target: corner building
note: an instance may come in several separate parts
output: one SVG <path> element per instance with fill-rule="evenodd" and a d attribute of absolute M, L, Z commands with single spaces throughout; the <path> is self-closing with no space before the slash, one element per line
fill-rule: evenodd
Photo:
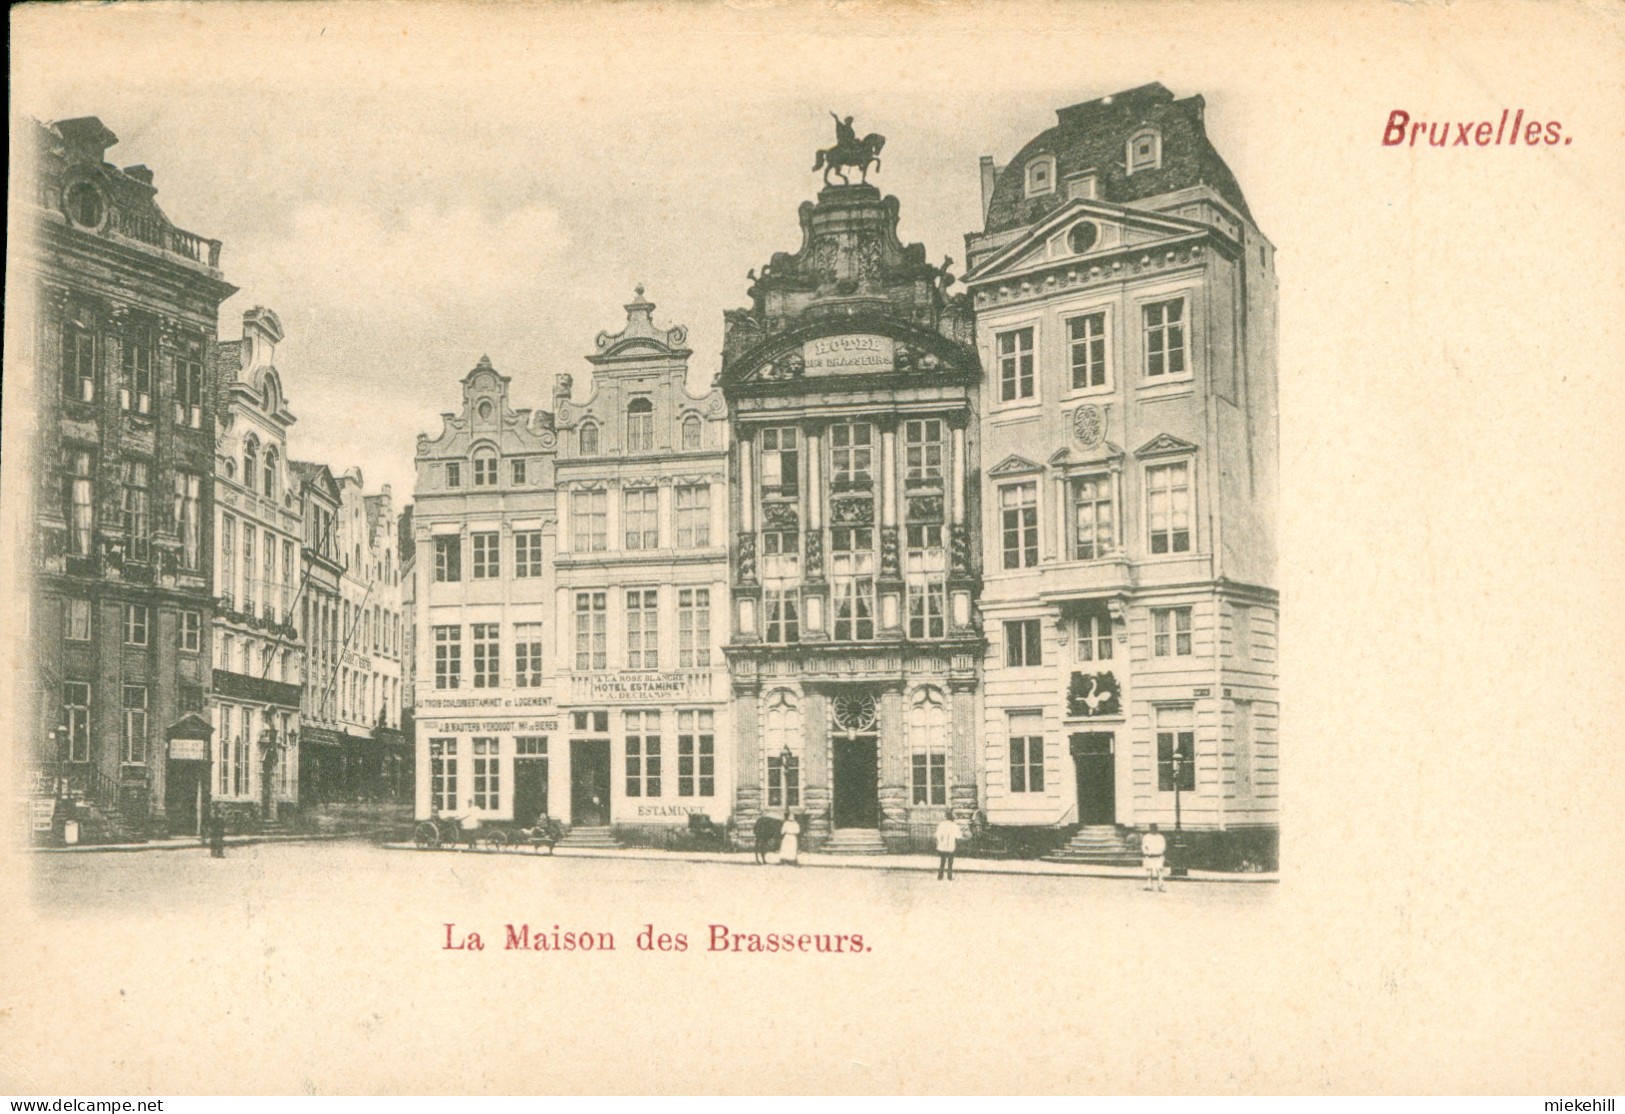
<path fill-rule="evenodd" d="M 977 808 L 980 735 L 974 709 L 983 642 L 976 619 L 980 558 L 977 440 L 979 367 L 967 302 L 946 297 L 947 273 L 927 263 L 923 246 L 898 241 L 899 201 L 866 184 L 827 187 L 799 209 L 803 241 L 795 254 L 777 252 L 750 289 L 751 307 L 726 313 L 722 379 L 732 425 L 732 637 L 727 647 L 735 700 L 736 820 L 744 833 L 759 814 L 801 813 L 808 845 L 847 851 L 902 850 L 929 832 L 948 809 L 963 817 Z"/>
<path fill-rule="evenodd" d="M 1035 137 L 1004 167 L 982 162 L 985 229 L 967 236 L 967 276 L 987 383 L 980 425 L 987 471 L 983 613 L 989 635 L 984 674 L 987 812 L 994 824 L 1083 825 L 1085 834 L 1180 821 L 1186 829 L 1273 828 L 1276 823 L 1277 686 L 1274 506 L 1277 477 L 1276 286 L 1272 246 L 1257 229 L 1235 179 L 1204 135 L 1202 97 L 1181 99 L 1155 84 L 1059 110 L 1056 126 Z"/>

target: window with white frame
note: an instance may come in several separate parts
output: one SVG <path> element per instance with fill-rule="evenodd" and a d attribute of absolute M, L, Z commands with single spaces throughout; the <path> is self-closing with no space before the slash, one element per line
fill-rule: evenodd
<path fill-rule="evenodd" d="M 1009 766 L 1009 785 L 1011 793 L 1043 793 L 1045 787 L 1043 719 L 1041 713 L 1036 711 L 1008 712 L 1007 723 Z"/>
<path fill-rule="evenodd" d="M 258 481 L 258 443 L 256 438 L 251 435 L 244 442 L 242 461 L 243 476 L 242 481 L 243 487 L 250 492 L 255 492 Z"/>
<path fill-rule="evenodd" d="M 684 484 L 674 487 L 676 538 L 677 548 L 702 548 L 710 545 L 710 527 L 711 513 L 710 486 L 705 484 Z"/>
<path fill-rule="evenodd" d="M 185 652 L 198 653 L 201 649 L 201 613 L 187 610 L 179 613 L 179 648 Z"/>
<path fill-rule="evenodd" d="M 1054 155 L 1045 154 L 1029 160 L 1025 168 L 1025 193 L 1028 197 L 1053 193 L 1055 189 L 1056 168 Z"/>
<path fill-rule="evenodd" d="M 795 427 L 765 428 L 760 433 L 760 484 L 763 498 L 792 498 L 798 494 L 799 464 L 798 433 Z"/>
<path fill-rule="evenodd" d="M 457 488 L 461 487 L 462 470 L 460 461 L 450 461 L 445 464 L 445 482 L 447 488 Z"/>
<path fill-rule="evenodd" d="M 648 550 L 658 548 L 658 492 L 655 487 L 626 489 L 623 493 L 623 525 L 625 536 L 625 548 L 629 550 Z"/>
<path fill-rule="evenodd" d="M 714 713 L 712 709 L 678 710 L 678 796 L 683 797 L 711 797 L 715 795 L 715 750 Z"/>
<path fill-rule="evenodd" d="M 181 569 L 198 570 L 199 564 L 201 537 L 201 502 L 202 478 L 199 474 L 178 470 L 174 476 L 174 509 L 176 526 L 180 535 L 181 549 L 179 556 Z"/>
<path fill-rule="evenodd" d="M 87 450 L 65 449 L 63 454 L 65 467 L 65 502 L 69 520 L 69 553 L 78 556 L 87 556 L 92 552 L 95 514 L 93 454 Z"/>
<path fill-rule="evenodd" d="M 1038 666 L 1042 664 L 1042 621 L 1038 619 L 1004 621 L 1005 663 L 1007 667 L 1018 668 Z"/>
<path fill-rule="evenodd" d="M 944 424 L 939 418 L 904 421 L 905 465 L 905 486 L 913 488 L 940 487 L 943 479 L 944 457 Z"/>
<path fill-rule="evenodd" d="M 62 722 L 66 737 L 65 758 L 71 762 L 87 762 L 90 758 L 90 713 L 91 685 L 85 682 L 69 681 L 63 684 L 63 709 Z"/>
<path fill-rule="evenodd" d="M 136 562 L 145 562 L 150 558 L 151 522 L 148 487 L 149 469 L 146 461 L 130 460 L 125 462 L 122 471 L 122 526 L 129 544 L 129 557 Z"/>
<path fill-rule="evenodd" d="M 875 635 L 875 568 L 874 531 L 872 527 L 843 527 L 831 528 L 830 568 L 833 615 L 833 637 L 838 640 L 872 640 Z"/>
<path fill-rule="evenodd" d="M 500 809 L 500 741 L 495 737 L 474 737 L 472 741 L 473 785 L 473 807 L 480 810 L 494 811 Z"/>
<path fill-rule="evenodd" d="M 64 322 L 62 338 L 62 397 L 72 401 L 89 402 L 95 400 L 96 368 L 94 333 L 75 322 Z"/>
<path fill-rule="evenodd" d="M 764 640 L 769 643 L 785 644 L 799 642 L 799 594 L 795 588 L 764 588 Z"/>
<path fill-rule="evenodd" d="M 1191 548 L 1191 505 L 1190 466 L 1186 460 L 1148 467 L 1145 471 L 1147 495 L 1147 520 L 1149 532 L 1149 547 L 1152 554 L 1189 552 Z"/>
<path fill-rule="evenodd" d="M 835 492 L 873 489 L 873 460 L 874 426 L 868 423 L 838 423 L 831 426 L 829 431 L 832 463 L 832 487 Z"/>
<path fill-rule="evenodd" d="M 943 545 L 943 527 L 939 524 L 912 524 L 906 527 L 905 574 L 907 597 L 907 620 L 909 637 L 915 639 L 942 638 L 946 632 L 946 596 L 945 591 L 946 551 Z"/>
<path fill-rule="evenodd" d="M 429 747 L 431 774 L 431 808 L 437 812 L 452 813 L 460 810 L 458 795 L 458 742 L 456 738 L 442 737 L 429 739 Z"/>
<path fill-rule="evenodd" d="M 1184 299 L 1177 298 L 1143 305 L 1143 342 L 1145 358 L 1145 373 L 1148 378 L 1177 378 L 1186 374 L 1186 359 Z"/>
<path fill-rule="evenodd" d="M 947 719 L 942 694 L 936 688 L 926 687 L 916 693 L 911 705 L 909 723 L 911 804 L 915 805 L 940 806 L 947 804 Z"/>
<path fill-rule="evenodd" d="M 588 591 L 575 593 L 575 670 L 580 671 L 607 670 L 607 593 L 602 591 Z"/>
<path fill-rule="evenodd" d="M 476 450 L 473 456 L 473 486 L 495 486 L 498 481 L 498 459 L 494 450 L 489 448 L 481 448 Z"/>
<path fill-rule="evenodd" d="M 1143 130 L 1136 133 L 1127 141 L 1127 172 L 1131 175 L 1136 172 L 1158 168 L 1160 164 L 1160 136 L 1155 130 Z"/>
<path fill-rule="evenodd" d="M 1115 543 L 1114 489 L 1111 475 L 1104 474 L 1076 477 L 1070 481 L 1072 508 L 1072 556 L 1074 560 L 1095 560 L 1103 557 L 1113 550 Z"/>
<path fill-rule="evenodd" d="M 91 637 L 91 605 L 88 599 L 68 597 L 62 600 L 63 630 L 64 638 L 73 641 L 88 641 Z"/>
<path fill-rule="evenodd" d="M 516 578 L 540 578 L 543 574 L 542 532 L 537 530 L 514 532 L 515 561 L 514 574 Z"/>
<path fill-rule="evenodd" d="M 648 452 L 653 450 L 653 404 L 649 398 L 636 398 L 628 405 L 626 426 L 627 432 L 627 452 Z"/>
<path fill-rule="evenodd" d="M 1195 754 L 1194 707 L 1190 705 L 1168 705 L 1156 707 L 1156 722 L 1158 769 L 1158 788 L 1159 792 L 1195 791 Z"/>
<path fill-rule="evenodd" d="M 702 446 L 702 424 L 701 419 L 698 415 L 690 414 L 683 419 L 681 426 L 681 448 L 688 451 L 699 450 Z"/>
<path fill-rule="evenodd" d="M 769 694 L 766 702 L 764 741 L 768 792 L 767 804 L 771 808 L 793 808 L 801 805 L 799 755 L 801 743 L 802 722 L 799 706 L 793 694 L 787 690 L 779 689 Z"/>
<path fill-rule="evenodd" d="M 126 764 L 144 764 L 147 759 L 148 737 L 148 688 L 144 685 L 123 685 L 123 748 L 122 761 Z"/>
<path fill-rule="evenodd" d="M 474 688 L 500 688 L 499 623 L 473 623 L 471 627 L 472 655 L 472 680 Z"/>
<path fill-rule="evenodd" d="M 460 687 L 461 673 L 461 625 L 437 625 L 433 627 L 435 672 L 435 689 L 456 689 Z"/>
<path fill-rule="evenodd" d="M 515 687 L 541 687 L 542 680 L 543 623 L 516 623 L 514 627 L 515 651 Z"/>
<path fill-rule="evenodd" d="M 626 596 L 627 668 L 633 670 L 650 670 L 658 668 L 658 589 L 630 589 Z"/>
<path fill-rule="evenodd" d="M 175 358 L 175 411 L 177 424 L 185 424 L 197 429 L 201 427 L 201 413 L 203 405 L 204 381 L 201 344 L 196 337 L 185 337 Z"/>
<path fill-rule="evenodd" d="M 1106 348 L 1106 314 L 1102 311 L 1068 319 L 1068 331 L 1072 390 L 1081 390 L 1102 387 L 1107 383 Z"/>
<path fill-rule="evenodd" d="M 597 455 L 599 451 L 599 432 L 597 424 L 588 420 L 582 422 L 577 432 L 578 446 L 578 456 L 590 456 Z"/>
<path fill-rule="evenodd" d="M 126 604 L 124 608 L 125 628 L 125 644 L 133 646 L 147 646 L 149 641 L 150 617 L 150 609 L 148 605 L 140 604 Z"/>
<path fill-rule="evenodd" d="M 678 591 L 679 642 L 679 668 L 707 668 L 711 665 L 710 634 L 709 588 L 685 588 Z"/>
<path fill-rule="evenodd" d="M 500 532 L 475 532 L 470 535 L 472 550 L 472 579 L 496 579 L 500 577 Z"/>
<path fill-rule="evenodd" d="M 152 328 L 145 325 L 136 325 L 129 328 L 122 339 L 122 365 L 124 388 L 121 392 L 121 405 L 124 409 L 145 415 L 151 412 L 153 383 L 152 378 L 154 349 Z"/>
<path fill-rule="evenodd" d="M 1037 485 L 1035 481 L 1002 485 L 999 490 L 1002 538 L 1003 565 L 1005 569 L 1029 568 L 1038 565 L 1038 530 Z"/>
<path fill-rule="evenodd" d="M 233 709 L 231 705 L 221 705 L 218 709 L 218 720 L 213 749 L 214 754 L 216 795 L 226 797 L 230 795 L 231 787 L 231 762 L 233 741 L 235 737 L 233 733 Z"/>
<path fill-rule="evenodd" d="M 457 535 L 439 535 L 434 538 L 434 578 L 436 582 L 457 582 L 461 580 L 461 538 Z"/>
<path fill-rule="evenodd" d="M 661 777 L 661 713 L 657 710 L 625 711 L 625 784 L 627 797 L 659 798 L 662 794 Z"/>
<path fill-rule="evenodd" d="M 594 552 L 607 550 L 607 510 L 608 494 L 606 490 L 578 489 L 571 491 L 571 529 L 572 547 L 575 552 Z"/>
<path fill-rule="evenodd" d="M 1034 329 L 1030 326 L 997 334 L 996 340 L 1001 402 L 1019 401 L 1033 398 L 1035 394 Z"/>
<path fill-rule="evenodd" d="M 268 498 L 274 499 L 279 491 L 279 456 L 274 446 L 267 446 L 263 458 L 261 492 Z"/>
<path fill-rule="evenodd" d="M 511 483 L 515 486 L 521 486 L 527 484 L 527 462 L 525 458 L 521 457 L 510 460 L 510 467 Z"/>
<path fill-rule="evenodd" d="M 1172 608 L 1157 608 L 1152 610 L 1153 628 L 1153 657 L 1189 656 L 1193 653 L 1192 642 L 1192 607 L 1176 607 Z"/>
<path fill-rule="evenodd" d="M 1112 621 L 1108 610 L 1102 606 L 1091 608 L 1079 616 L 1076 622 L 1076 657 L 1079 662 L 1105 661 L 1113 658 Z"/>

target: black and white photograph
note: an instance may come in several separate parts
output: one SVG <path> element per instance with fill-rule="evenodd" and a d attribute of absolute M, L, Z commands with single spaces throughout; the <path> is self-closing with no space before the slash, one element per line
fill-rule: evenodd
<path fill-rule="evenodd" d="M 1616 4 L 1381 6 L 1374 4 L 559 5 L 218 3 L 14 6 L 3 450 L 6 802 L 0 1092 L 26 1096 L 561 1094 L 1609 1095 L 1625 1087 L 1618 711 L 1620 323 L 1621 11 Z"/>

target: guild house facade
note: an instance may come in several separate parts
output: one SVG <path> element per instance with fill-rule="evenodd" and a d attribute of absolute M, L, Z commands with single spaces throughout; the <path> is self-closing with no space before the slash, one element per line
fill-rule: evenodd
<path fill-rule="evenodd" d="M 1158 84 L 1068 107 L 1004 166 L 982 159 L 984 229 L 967 236 L 967 275 L 982 366 L 980 436 L 987 473 L 982 504 L 984 661 L 980 757 L 990 822 L 1013 825 L 1081 825 L 1081 844 L 1110 844 L 1113 828 L 1180 823 L 1187 829 L 1273 828 L 1276 822 L 1275 495 L 1277 466 L 1274 248 L 1256 227 L 1237 183 L 1204 134 L 1202 97 L 1179 100 Z"/>
<path fill-rule="evenodd" d="M 26 123 L 27 190 L 17 203 L 27 219 L 18 259 L 25 340 L 8 339 L 7 406 L 31 406 L 36 416 L 34 442 L 16 453 L 19 464 L 32 455 L 33 590 L 21 629 L 33 655 L 33 708 L 20 713 L 34 774 L 31 828 L 62 834 L 70 820 L 86 840 L 165 829 L 195 833 L 209 793 L 212 730 L 206 708 L 211 656 L 215 400 L 206 370 L 216 337 L 218 306 L 235 291 L 219 270 L 220 243 L 176 227 L 156 202 L 153 171 L 140 164 L 119 169 L 106 159 L 118 138 L 93 116 L 49 124 Z"/>
<path fill-rule="evenodd" d="M 828 186 L 800 209 L 802 242 L 795 253 L 776 253 L 750 288 L 751 307 L 726 313 L 722 377 L 734 439 L 729 496 L 733 525 L 729 658 L 733 695 L 736 823 L 744 831 L 759 814 L 802 813 L 809 845 L 864 852 L 907 845 L 913 828 L 931 828 L 951 809 L 964 816 L 978 805 L 981 745 L 975 698 L 983 644 L 976 611 L 981 559 L 977 442 L 980 372 L 967 303 L 946 297 L 946 270 L 927 263 L 923 246 L 898 241 L 899 200 L 862 183 Z"/>

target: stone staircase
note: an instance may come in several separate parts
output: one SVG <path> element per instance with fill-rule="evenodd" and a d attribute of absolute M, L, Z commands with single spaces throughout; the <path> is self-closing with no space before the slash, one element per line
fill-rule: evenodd
<path fill-rule="evenodd" d="M 872 829 L 835 829 L 829 838 L 817 850 L 822 853 L 852 855 L 882 855 L 887 852 L 878 830 Z"/>
<path fill-rule="evenodd" d="M 578 826 L 571 829 L 567 835 L 557 844 L 557 848 L 568 849 L 574 848 L 617 849 L 621 846 L 613 837 L 611 828 L 607 826 L 596 827 Z"/>
<path fill-rule="evenodd" d="M 1067 845 L 1044 857 L 1046 861 L 1096 865 L 1138 867 L 1141 862 L 1137 840 L 1131 841 L 1116 825 L 1090 825 L 1079 828 Z"/>

